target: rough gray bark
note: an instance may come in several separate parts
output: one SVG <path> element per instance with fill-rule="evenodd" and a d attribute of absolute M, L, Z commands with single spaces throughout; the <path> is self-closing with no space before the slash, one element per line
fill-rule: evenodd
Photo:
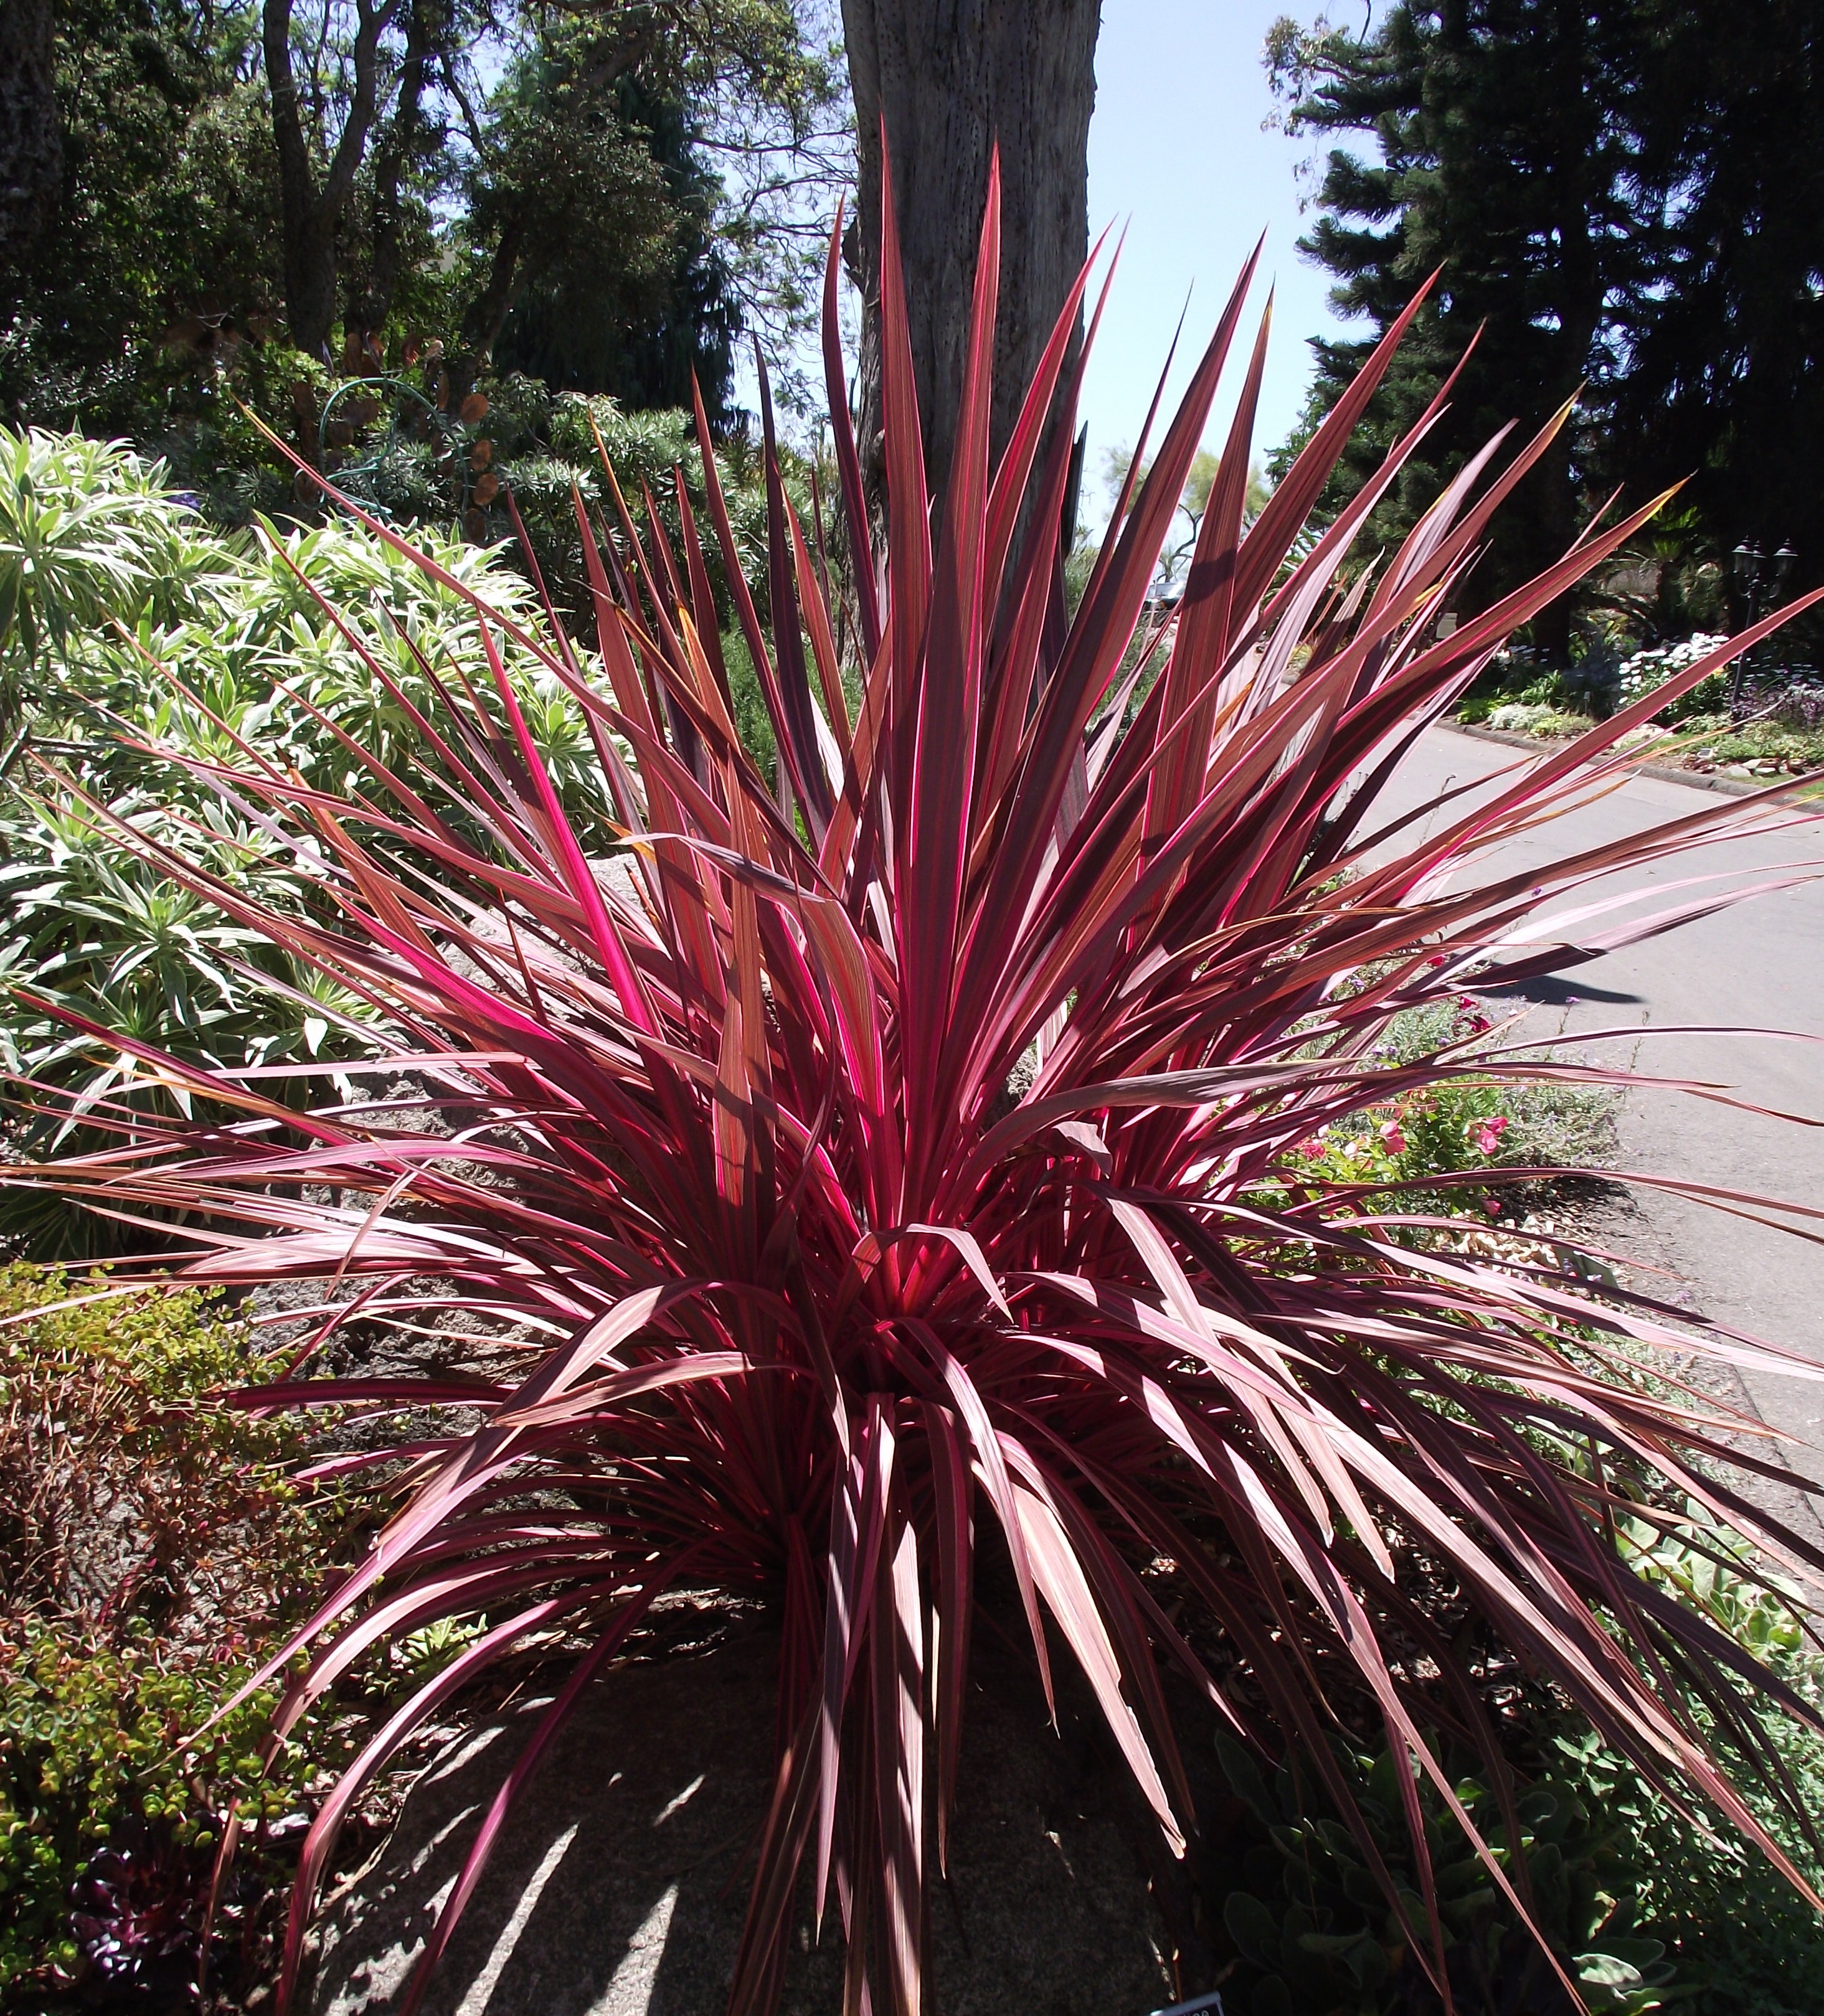
<path fill-rule="evenodd" d="M 0 299 L 13 294 L 20 265 L 48 221 L 56 204 L 62 179 L 61 131 L 54 89 L 55 41 L 52 0 L 0 0 Z"/>
<path fill-rule="evenodd" d="M 1024 389 L 1087 250 L 1087 151 L 1101 0 L 842 0 L 845 34 L 857 121 L 860 272 L 864 308 L 860 376 L 860 435 L 871 491 L 880 487 L 878 304 L 881 114 L 885 115 L 908 301 L 914 363 L 932 493 L 942 495 L 951 457 L 990 150 L 998 141 L 1003 178 L 1002 257 L 991 441 L 997 453 L 1015 423 Z"/>

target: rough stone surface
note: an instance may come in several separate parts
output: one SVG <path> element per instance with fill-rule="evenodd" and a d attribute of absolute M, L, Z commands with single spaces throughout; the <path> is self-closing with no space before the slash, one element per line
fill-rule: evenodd
<path fill-rule="evenodd" d="M 773 1642 L 757 1629 L 708 1652 L 627 1667 L 600 1682 L 550 1754 L 506 1827 L 432 1986 L 424 2016 L 718 2016 L 725 2004 L 752 1873 L 752 1847 L 767 1794 L 773 1730 Z M 931 1963 L 935 2016 L 1138 2016 L 1173 1999 L 1159 1952 L 1162 1934 L 1123 1790 L 1082 1743 L 1066 1744 L 1049 1729 L 1036 1690 L 1010 1660 L 983 1647 L 967 1731 L 950 1881 L 934 1895 Z M 456 1741 L 417 1780 L 379 1861 L 327 1913 L 313 2016 L 370 2016 L 398 2007 L 408 1975 L 471 1834 L 538 1712 L 532 1703 Z M 802 1915 L 787 1981 L 783 2016 L 836 2016 L 841 2001 L 841 1940 L 830 1921 L 816 1947 Z"/>

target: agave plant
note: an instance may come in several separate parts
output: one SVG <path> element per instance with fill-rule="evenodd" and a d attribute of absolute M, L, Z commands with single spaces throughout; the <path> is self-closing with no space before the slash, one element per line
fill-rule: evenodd
<path fill-rule="evenodd" d="M 1485 1845 L 1426 1730 L 1475 1744 L 1510 1838 L 1516 1807 L 1489 1716 L 1415 1586 L 1415 1566 L 1438 1573 L 1534 1671 L 1548 1677 L 1648 1785 L 1721 1813 L 1801 1881 L 1706 1748 L 1703 1730 L 1745 1736 L 1749 1696 L 1811 1712 L 1660 1582 L 1630 1572 L 1616 1514 L 1672 1528 L 1688 1499 L 1793 1561 L 1824 1567 L 1801 1536 L 1775 1529 L 1706 1460 L 1755 1467 L 1692 1399 L 1635 1368 L 1670 1341 L 1669 1312 L 1616 1289 L 1596 1302 L 1545 1266 L 1494 1269 L 1444 1251 L 1366 1186 L 1289 1171 L 1289 1152 L 1368 1105 L 1495 1067 L 1513 1080 L 1601 1078 L 1598 1067 L 1460 1047 L 1390 1064 L 1376 1049 L 1391 1018 L 1464 987 L 1559 969 L 1718 900 L 1707 888 L 1646 920 L 1575 896 L 1615 869 L 1675 855 L 1774 805 L 1725 802 L 1517 875 L 1500 854 L 1569 801 L 1624 773 L 1613 745 L 1667 701 L 1663 688 L 1573 745 L 1505 774 L 1490 797 L 1377 812 L 1381 789 L 1412 741 L 1523 622 L 1646 524 L 1653 506 L 1593 527 L 1540 579 L 1438 635 L 1434 619 L 1479 553 L 1491 515 L 1563 425 L 1563 412 L 1496 472 L 1498 437 L 1379 565 L 1361 565 L 1351 542 L 1441 410 L 1449 388 L 1327 527 L 1306 520 L 1413 311 L 1379 347 L 1244 535 L 1249 446 L 1265 324 L 1245 372 L 1183 594 L 1163 622 L 1148 603 L 1160 554 L 1254 272 L 1252 262 L 1067 621 L 1059 550 L 1086 274 L 1065 303 L 1004 454 L 988 441 L 1000 203 L 991 183 L 953 471 L 934 523 L 889 203 L 881 305 L 888 478 L 884 550 L 869 533 L 835 340 L 834 241 L 826 356 L 863 653 L 852 695 L 826 587 L 824 551 L 788 506 L 766 415 L 771 503 L 766 621 L 742 581 L 700 409 L 707 513 L 763 690 L 780 774 L 760 773 L 732 719 L 705 553 L 687 505 L 676 547 L 652 514 L 600 538 L 578 501 L 597 617 L 592 650 L 474 600 L 479 661 L 438 669 L 499 695 L 499 732 L 488 709 L 418 707 L 411 770 L 368 760 L 366 783 L 342 796 L 307 787 L 251 752 L 234 762 L 187 759 L 321 883 L 323 918 L 267 908 L 137 829 L 120 839 L 384 1016 L 372 1103 L 298 1113 L 269 1073 L 133 1053 L 190 1091 L 196 1118 L 121 1113 L 116 1147 L 27 1174 L 127 1216 L 211 1222 L 179 1271 L 241 1287 L 323 1278 L 333 1283 L 308 1343 L 272 1382 L 240 1397 L 258 1409 L 413 1409 L 413 1438 L 327 1466 L 349 1486 L 373 1478 L 391 1509 L 255 1685 L 297 1662 L 276 1732 L 290 1730 L 383 1639 L 485 1619 L 390 1719 L 325 1800 L 302 1852 L 284 1992 L 340 1827 L 366 1786 L 458 1690 L 514 1647 L 568 1663 L 553 1698 L 475 1834 L 403 2005 L 413 2009 L 504 1819 L 589 1683 L 625 1647 L 662 1591 L 727 1591 L 770 1602 L 779 1625 L 776 1787 L 730 2007 L 746 2016 L 775 2005 L 806 1892 L 846 1939 L 846 2007 L 914 2015 L 927 2003 L 922 1928 L 953 1815 L 973 1620 L 1002 1585 L 1047 1690 L 1054 1661 L 1078 1667 L 1169 1842 L 1194 1823 L 1166 1671 L 1174 1667 L 1241 1740 L 1300 1741 L 1447 1997 L 1440 1919 L 1418 1788 L 1426 1780 L 1523 1911 L 1502 1858 Z M 622 839 L 593 859 L 568 821 L 502 661 L 509 646 L 542 656 L 586 715 Z M 351 1322 L 422 1323 L 427 1304 L 519 1327 L 469 1377 L 314 1377 L 310 1352 Z M 1401 1893 L 1346 1780 L 1325 1762 L 1339 1673 L 1384 1719 L 1423 1898 Z M 1677 676 L 1692 684 L 1772 628 L 1772 618 Z M 475 1410 L 427 1437 L 422 1409 Z M 1710 1332 L 1708 1348 L 1797 1363 Z M 1219 1643 L 1245 1685 L 1217 1687 Z"/>

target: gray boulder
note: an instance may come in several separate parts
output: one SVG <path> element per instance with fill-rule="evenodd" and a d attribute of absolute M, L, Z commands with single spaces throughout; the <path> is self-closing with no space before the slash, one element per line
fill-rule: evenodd
<path fill-rule="evenodd" d="M 426 2016 L 722 2016 L 735 1959 L 771 1770 L 774 1644 L 767 1633 L 755 1629 L 708 1651 L 631 1665 L 605 1677 L 585 1699 L 510 1819 L 427 1998 Z M 1081 1742 L 1068 1744 L 1051 1730 L 1036 1685 L 1011 1658 L 981 1647 L 968 1724 L 949 1880 L 934 1891 L 929 2010 L 944 2016 L 1136 2016 L 1172 2000 L 1160 1927 L 1124 1789 Z M 372 2016 L 394 2009 L 473 1831 L 539 1710 L 535 1703 L 474 1728 L 420 1775 L 383 1854 L 327 1911 L 312 2002 L 314 2016 Z M 833 1905 L 819 1946 L 812 1940 L 806 1895 L 781 2005 L 785 2016 L 838 2016 L 842 1945 Z"/>

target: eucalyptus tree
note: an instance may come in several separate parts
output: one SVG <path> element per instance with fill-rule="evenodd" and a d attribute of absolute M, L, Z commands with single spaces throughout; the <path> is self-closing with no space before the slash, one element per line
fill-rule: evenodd
<path fill-rule="evenodd" d="M 881 482 L 879 323 L 882 131 L 891 155 L 896 214 L 926 459 L 934 495 L 943 493 L 953 446 L 989 160 L 998 148 L 1004 193 L 991 443 L 998 450 L 1017 418 L 1018 394 L 1029 380 L 1087 252 L 1087 133 L 1094 99 L 1098 0 L 845 0 L 842 9 L 856 120 L 859 225 L 852 251 L 864 304 L 860 376 L 861 448 L 876 498 Z"/>

